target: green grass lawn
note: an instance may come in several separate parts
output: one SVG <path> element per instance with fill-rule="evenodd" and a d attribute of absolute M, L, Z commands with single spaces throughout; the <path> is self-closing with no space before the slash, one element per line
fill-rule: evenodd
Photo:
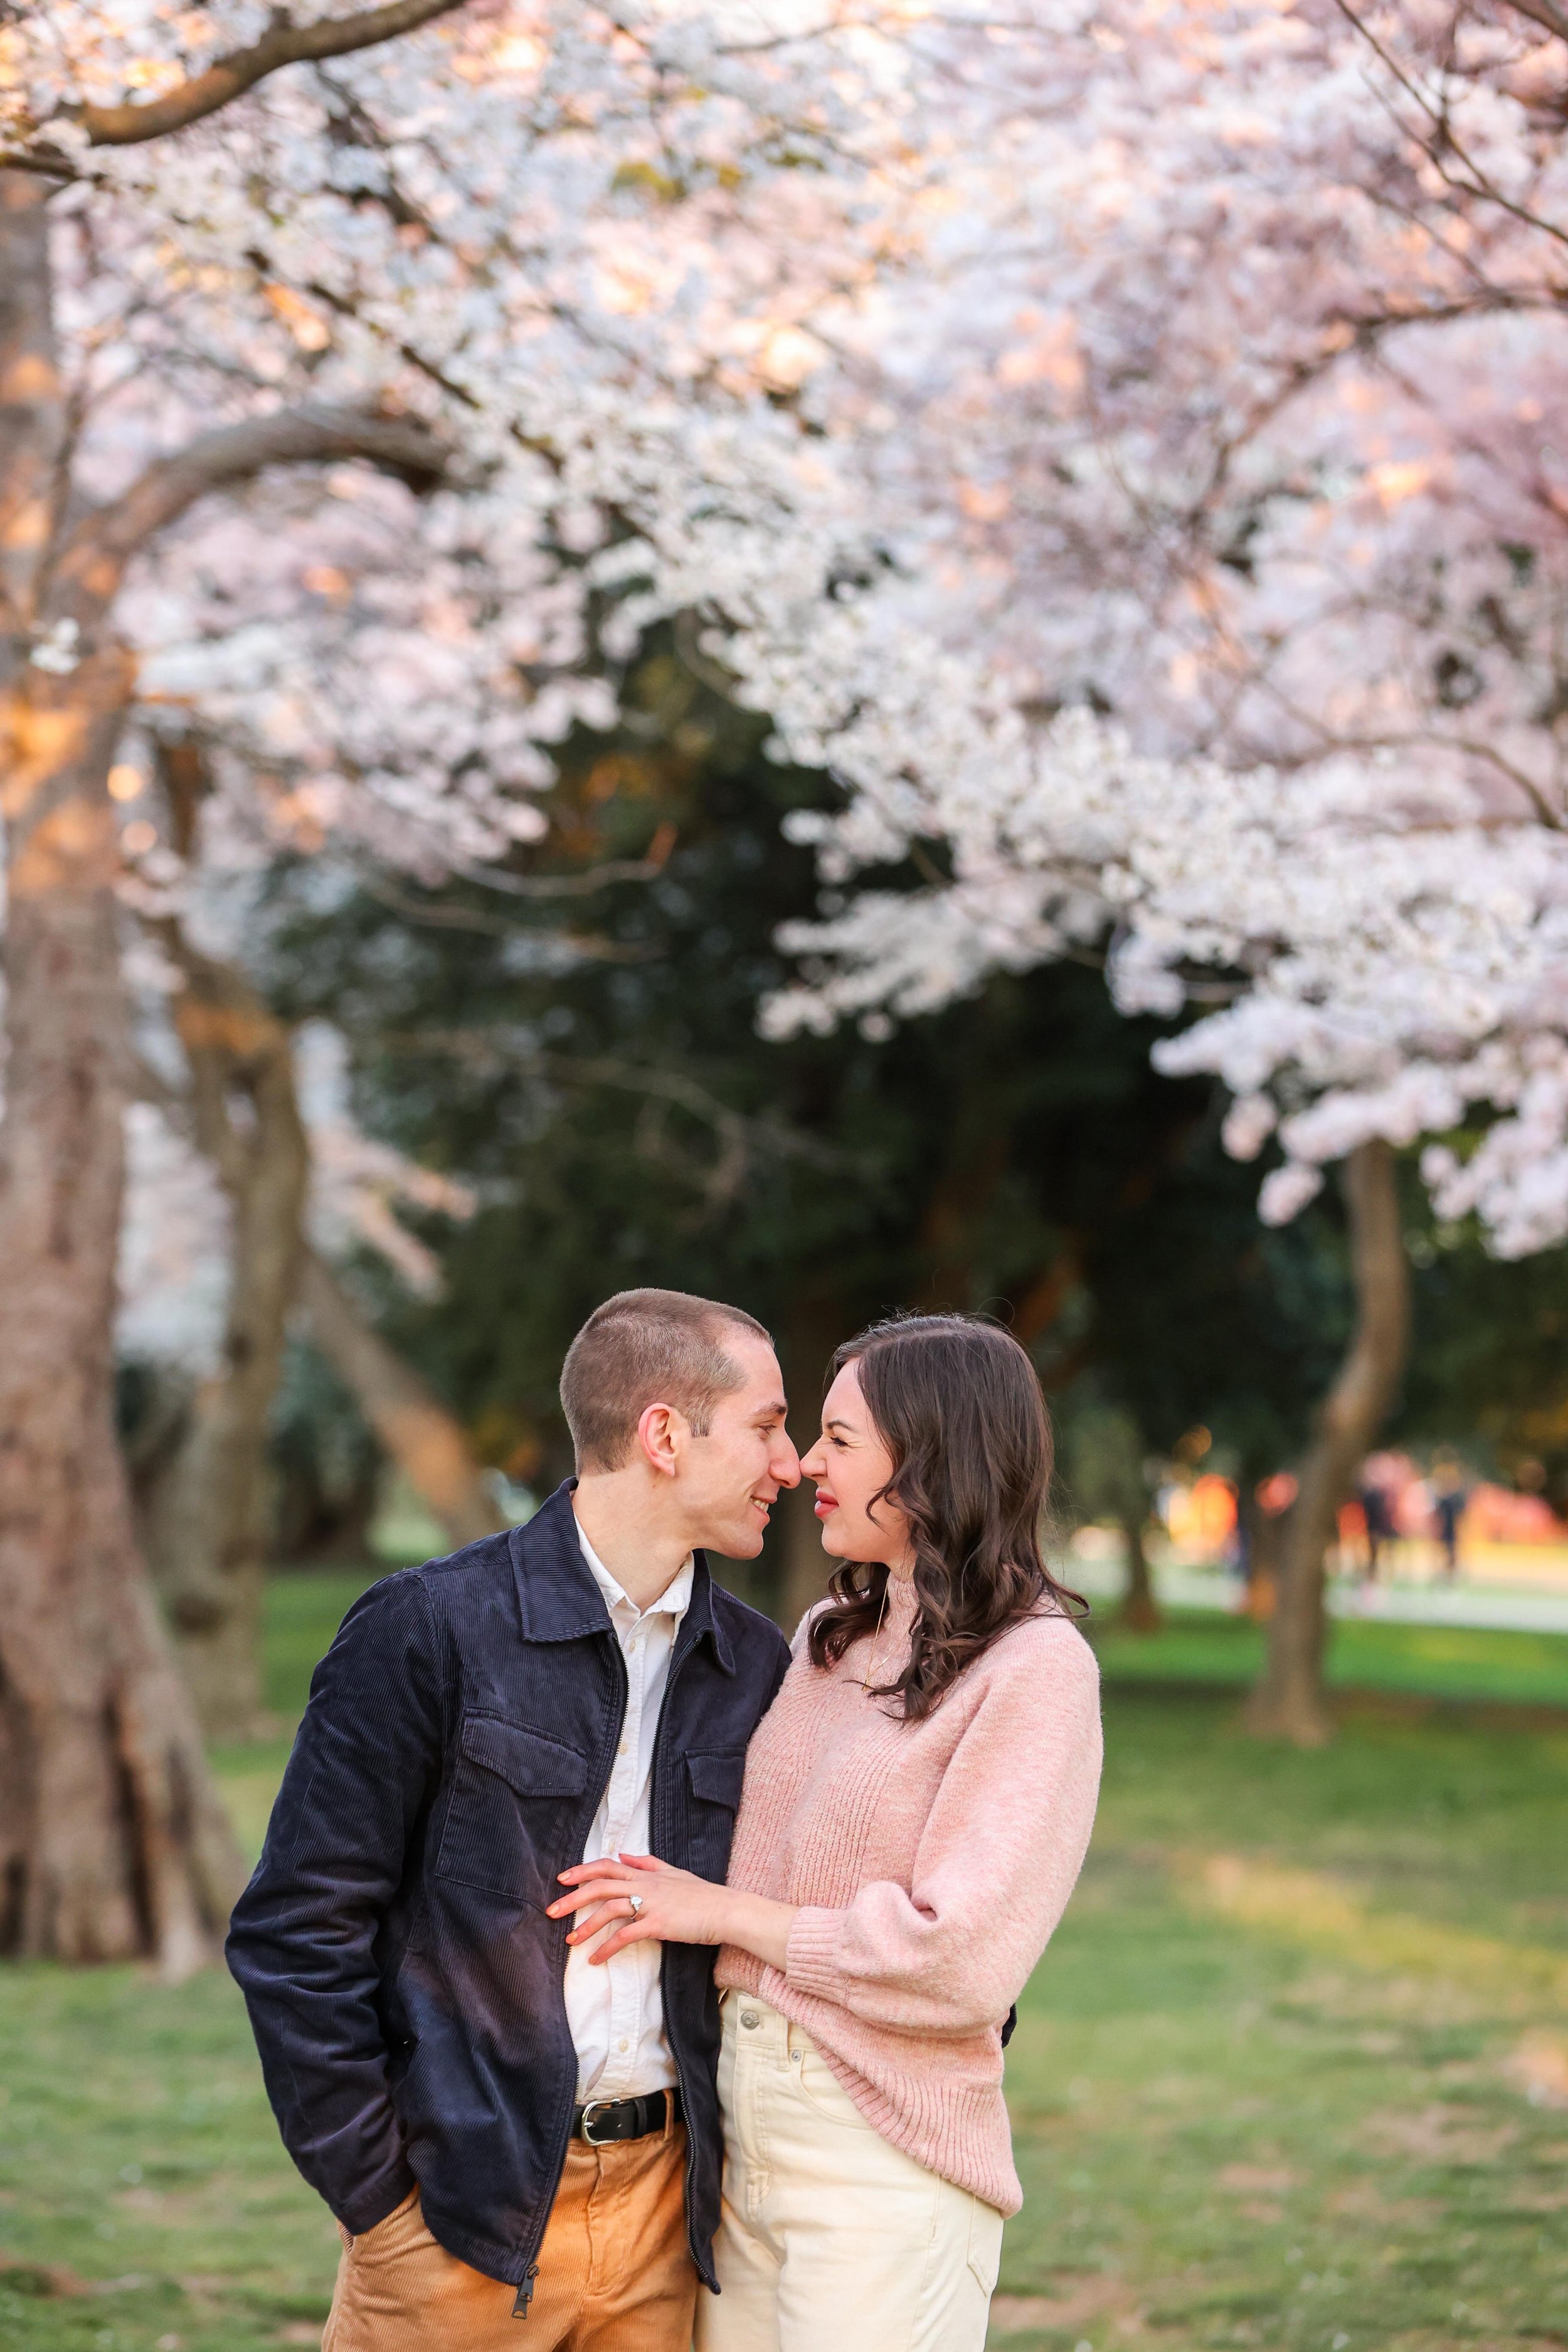
<path fill-rule="evenodd" d="M 1327 1677 L 1337 1689 L 1367 1690 L 1442 1698 L 1531 1703 L 1568 1709 L 1568 1637 L 1559 1634 L 1423 1625 L 1352 1619 L 1339 1620 L 1331 1629 Z M 1090 1628 L 1108 1678 L 1243 1686 L 1253 1682 L 1264 1658 L 1264 1630 L 1248 1619 L 1208 1612 L 1173 1612 L 1158 1635 L 1137 1635 L 1120 1627 L 1110 1612 Z"/>
<path fill-rule="evenodd" d="M 1563 1687 L 1568 1641 L 1374 1626 L 1342 1627 L 1335 1652 L 1347 1695 L 1341 1739 L 1311 1757 L 1256 1747 L 1240 1734 L 1231 1685 L 1247 1673 L 1250 1628 L 1190 1618 L 1145 1644 L 1106 1631 L 1108 1776 L 1094 1849 L 1069 1916 L 1027 1993 L 1007 2071 L 1027 2204 L 1009 2230 L 992 2342 L 1015 2352 L 1279 2345 L 1300 2352 L 1536 2352 L 1568 2345 L 1568 1716 L 1542 1706 Z M 338 2250 L 332 2224 L 279 2151 L 236 1992 L 216 1974 L 173 1991 L 134 1970 L 0 1969 L 0 2346 L 13 2352 L 242 2352 L 317 2341 Z M 359 1580 L 281 1579 L 272 1591 L 271 1703 L 285 1722 L 297 1714 L 310 1664 Z M 218 1759 L 245 1835 L 256 1842 L 286 1744 L 281 1738 Z"/>

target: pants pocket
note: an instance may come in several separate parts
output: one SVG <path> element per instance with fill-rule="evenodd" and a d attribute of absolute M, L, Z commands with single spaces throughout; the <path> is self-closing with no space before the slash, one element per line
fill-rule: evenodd
<path fill-rule="evenodd" d="M 802 2054 L 791 2063 L 791 2073 L 800 2096 L 824 2121 L 851 2130 L 872 2132 L 874 2128 L 861 2113 L 814 2043 L 795 2040 L 795 2046 Z"/>
<path fill-rule="evenodd" d="M 418 2190 L 415 2190 L 371 2230 L 351 2237 L 343 2233 L 349 2260 L 358 2267 L 384 2261 L 430 2235 L 424 2222 Z"/>
<path fill-rule="evenodd" d="M 968 2263 L 970 2270 L 987 2298 L 994 2293 L 999 2272 L 1004 2227 L 1003 2214 L 977 2196 L 972 2196 L 968 2239 Z"/>

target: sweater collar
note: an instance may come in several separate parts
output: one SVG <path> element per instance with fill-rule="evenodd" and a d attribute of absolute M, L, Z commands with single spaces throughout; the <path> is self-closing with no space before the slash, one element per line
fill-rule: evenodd
<path fill-rule="evenodd" d="M 913 1577 L 896 1577 L 889 1572 L 887 1584 L 884 1620 L 885 1629 L 896 1630 L 907 1638 L 911 1633 L 919 1604 Z"/>
<path fill-rule="evenodd" d="M 900 1578 L 888 1574 L 883 1601 L 874 1626 L 861 1639 L 867 1645 L 863 1649 L 858 1642 L 853 1652 L 855 1663 L 847 1671 L 853 1679 L 890 1682 L 901 1672 L 909 1655 L 914 1621 L 919 1605 L 912 1578 Z"/>

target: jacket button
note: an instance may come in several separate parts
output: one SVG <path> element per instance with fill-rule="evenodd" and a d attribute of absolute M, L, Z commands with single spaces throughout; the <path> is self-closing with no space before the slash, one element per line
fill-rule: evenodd
<path fill-rule="evenodd" d="M 760 2021 L 759 2013 L 753 2010 L 742 2011 L 740 2022 L 744 2029 L 755 2029 Z"/>

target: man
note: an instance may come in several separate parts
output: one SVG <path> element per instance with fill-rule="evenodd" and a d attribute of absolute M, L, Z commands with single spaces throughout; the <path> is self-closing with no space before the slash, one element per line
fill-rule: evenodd
<path fill-rule="evenodd" d="M 380 1581 L 352 1610 L 317 1675 L 254 1879 L 236 1910 L 227 1955 L 247 1998 L 269 2094 L 289 2153 L 337 2216 L 345 2246 L 324 2347 L 345 2352 L 689 2352 L 698 2274 L 710 2284 L 723 2148 L 715 2087 L 719 2021 L 709 1949 L 640 1944 L 602 1963 L 545 1915 L 564 1868 L 611 1852 L 648 1851 L 713 1878 L 725 1872 L 748 1739 L 781 1682 L 789 1653 L 777 1629 L 712 1583 L 702 1549 L 754 1557 L 780 1488 L 799 1481 L 779 1370 L 767 1333 L 739 1309 L 648 1288 L 617 1295 L 595 1311 L 571 1347 L 561 1386 L 579 1471 L 523 1528 Z"/>

